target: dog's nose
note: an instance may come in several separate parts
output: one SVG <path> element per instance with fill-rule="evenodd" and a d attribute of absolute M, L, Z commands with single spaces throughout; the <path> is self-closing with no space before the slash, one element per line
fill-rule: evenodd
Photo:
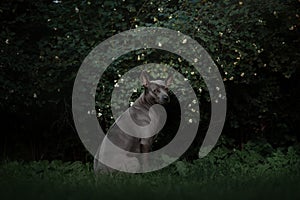
<path fill-rule="evenodd" d="M 169 101 L 169 97 L 166 95 L 164 95 L 163 98 L 164 101 Z"/>

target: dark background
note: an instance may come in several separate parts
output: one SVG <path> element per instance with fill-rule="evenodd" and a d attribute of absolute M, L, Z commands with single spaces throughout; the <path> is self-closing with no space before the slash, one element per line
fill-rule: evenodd
<path fill-rule="evenodd" d="M 0 98 L 1 122 L 0 156 L 2 160 L 29 160 L 52 159 L 90 161 L 92 158 L 84 148 L 75 130 L 71 110 L 71 99 L 73 83 L 82 61 L 95 46 L 111 36 L 137 26 L 164 27 L 180 31 L 198 41 L 210 54 L 221 72 L 227 92 L 228 112 L 225 126 L 218 144 L 233 149 L 242 149 L 247 142 L 252 141 L 255 147 L 268 143 L 273 147 L 285 147 L 299 145 L 299 104 L 300 100 L 299 89 L 299 60 L 300 56 L 299 49 L 300 3 L 296 0 L 281 1 L 277 0 L 261 1 L 216 1 L 205 0 L 201 1 L 185 0 L 155 1 L 151 2 L 131 0 L 121 1 L 64 1 L 57 3 L 46 1 L 5 0 L 0 2 L 0 88 L 1 94 Z M 210 100 L 201 76 L 191 74 L 192 68 L 185 61 L 181 61 L 174 55 L 153 51 L 137 51 L 115 61 L 105 73 L 102 83 L 107 89 L 98 93 L 97 105 L 103 115 L 98 120 L 105 130 L 112 122 L 109 104 L 110 93 L 119 74 L 124 74 L 129 67 L 149 62 L 170 63 L 190 81 L 199 98 L 203 118 L 199 129 L 199 133 L 193 144 L 183 157 L 189 160 L 196 158 L 203 135 L 207 129 L 210 112 Z M 172 136 L 172 126 L 167 126 L 158 140 L 162 143 L 168 141 Z M 172 103 L 168 109 L 173 110 Z M 201 93 L 198 88 L 203 88 Z M 137 60 L 139 54 L 141 59 Z"/>

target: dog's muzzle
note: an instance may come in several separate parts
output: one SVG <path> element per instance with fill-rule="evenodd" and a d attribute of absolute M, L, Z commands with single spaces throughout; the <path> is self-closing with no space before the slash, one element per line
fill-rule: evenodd
<path fill-rule="evenodd" d="M 167 95 L 163 95 L 163 97 L 162 98 L 164 103 L 168 103 L 170 100 L 169 96 Z"/>

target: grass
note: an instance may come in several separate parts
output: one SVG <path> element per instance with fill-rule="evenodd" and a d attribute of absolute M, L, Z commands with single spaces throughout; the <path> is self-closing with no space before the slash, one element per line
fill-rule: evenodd
<path fill-rule="evenodd" d="M 209 156 L 191 163 L 179 161 L 164 169 L 156 172 L 141 174 L 130 174 L 118 173 L 95 176 L 90 163 L 53 161 L 25 162 L 3 162 L 0 166 L 0 189 L 1 199 L 79 199 L 169 199 L 265 199 L 300 199 L 300 157 L 294 149 L 290 149 L 286 151 L 275 150 L 265 155 L 265 157 L 260 153 L 252 152 L 248 150 L 231 152 L 223 148 L 219 148 L 212 152 Z"/>

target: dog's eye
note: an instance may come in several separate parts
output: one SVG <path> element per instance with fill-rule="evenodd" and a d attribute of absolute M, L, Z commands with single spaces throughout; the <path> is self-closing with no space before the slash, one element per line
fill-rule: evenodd
<path fill-rule="evenodd" d="M 158 93 L 159 92 L 158 89 L 154 89 L 154 93 Z"/>

